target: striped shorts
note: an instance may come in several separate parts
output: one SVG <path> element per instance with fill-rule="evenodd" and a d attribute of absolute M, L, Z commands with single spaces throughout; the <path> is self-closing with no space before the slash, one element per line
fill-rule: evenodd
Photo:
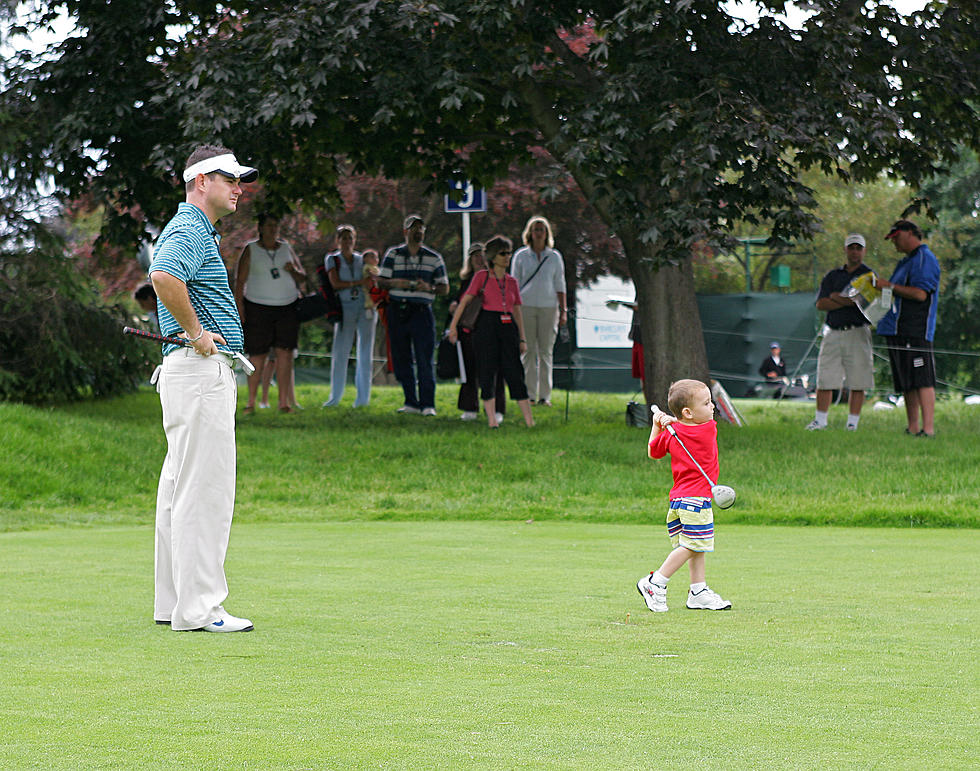
<path fill-rule="evenodd" d="M 682 546 L 693 552 L 710 552 L 714 550 L 714 534 L 713 513 L 710 498 L 700 497 L 684 497 L 671 500 L 667 516 L 667 532 L 673 547 Z"/>

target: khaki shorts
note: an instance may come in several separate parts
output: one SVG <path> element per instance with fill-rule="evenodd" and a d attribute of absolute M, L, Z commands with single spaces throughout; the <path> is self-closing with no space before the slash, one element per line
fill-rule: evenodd
<path fill-rule="evenodd" d="M 817 389 L 822 390 L 837 390 L 843 386 L 850 390 L 867 391 L 874 389 L 873 362 L 870 326 L 865 325 L 842 330 L 829 329 L 823 338 L 818 356 L 817 375 Z"/>
<path fill-rule="evenodd" d="M 710 552 L 714 550 L 714 537 L 713 514 L 710 498 L 698 497 L 684 497 L 671 500 L 667 515 L 667 528 L 672 547 L 682 546 L 693 552 Z"/>

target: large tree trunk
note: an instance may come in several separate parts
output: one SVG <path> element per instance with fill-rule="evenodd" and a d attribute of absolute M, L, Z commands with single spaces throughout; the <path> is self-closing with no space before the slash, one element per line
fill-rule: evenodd
<path fill-rule="evenodd" d="M 623 239 L 624 249 L 628 258 L 636 291 L 645 363 L 644 393 L 648 403 L 656 403 L 666 410 L 666 399 L 670 384 L 679 379 L 690 378 L 700 380 L 710 385 L 707 357 L 694 287 L 693 270 L 690 258 L 679 266 L 664 266 L 654 271 L 650 266 L 654 259 L 654 249 L 636 241 L 630 243 Z"/>

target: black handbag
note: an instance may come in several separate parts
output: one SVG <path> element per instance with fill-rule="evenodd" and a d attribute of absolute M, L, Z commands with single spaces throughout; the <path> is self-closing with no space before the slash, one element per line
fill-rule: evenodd
<path fill-rule="evenodd" d="M 459 350 L 459 343 L 451 343 L 448 336 L 444 336 L 440 342 L 437 352 L 437 358 L 436 373 L 438 378 L 446 380 L 454 379 L 460 377 Z"/>
<path fill-rule="evenodd" d="M 326 301 L 318 291 L 300 298 L 296 301 L 296 314 L 299 322 L 303 323 L 326 315 L 328 308 Z"/>
<path fill-rule="evenodd" d="M 331 323 L 337 323 L 341 321 L 343 316 L 341 303 L 339 297 L 329 280 L 329 276 L 324 266 L 318 266 L 317 271 L 319 286 L 318 291 L 300 298 L 297 302 L 296 309 L 297 317 L 300 323 L 324 317 Z"/>
<path fill-rule="evenodd" d="M 482 286 L 476 295 L 471 296 L 471 300 L 464 309 L 458 322 L 458 328 L 470 330 L 474 329 L 478 317 L 482 309 L 483 301 L 483 296 L 487 281 L 489 280 L 489 273 L 488 271 Z M 471 280 L 475 280 L 476 276 L 475 277 Z"/>
<path fill-rule="evenodd" d="M 630 427 L 647 427 L 651 426 L 652 420 L 652 415 L 645 403 L 638 403 L 632 400 L 628 402 L 626 410 L 626 425 Z"/>

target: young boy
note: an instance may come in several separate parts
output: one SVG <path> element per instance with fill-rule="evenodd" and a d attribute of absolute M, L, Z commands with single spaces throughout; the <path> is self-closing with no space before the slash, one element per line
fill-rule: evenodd
<path fill-rule="evenodd" d="M 648 446 L 649 458 L 658 459 L 670 453 L 674 484 L 669 494 L 670 504 L 667 516 L 667 528 L 673 549 L 659 569 L 638 581 L 637 588 L 651 611 L 665 613 L 668 609 L 666 598 L 667 584 L 670 578 L 685 562 L 689 562 L 691 583 L 686 606 L 691 609 L 730 610 L 732 605 L 709 588 L 705 582 L 705 554 L 713 550 L 714 529 L 711 502 L 711 486 L 677 440 L 665 428 L 672 423 L 681 440 L 708 475 L 717 481 L 719 470 L 717 442 L 717 425 L 713 419 L 714 406 L 709 388 L 701 381 L 686 379 L 672 383 L 668 396 L 668 406 L 675 417 L 658 410 L 652 415 L 652 428 Z"/>

